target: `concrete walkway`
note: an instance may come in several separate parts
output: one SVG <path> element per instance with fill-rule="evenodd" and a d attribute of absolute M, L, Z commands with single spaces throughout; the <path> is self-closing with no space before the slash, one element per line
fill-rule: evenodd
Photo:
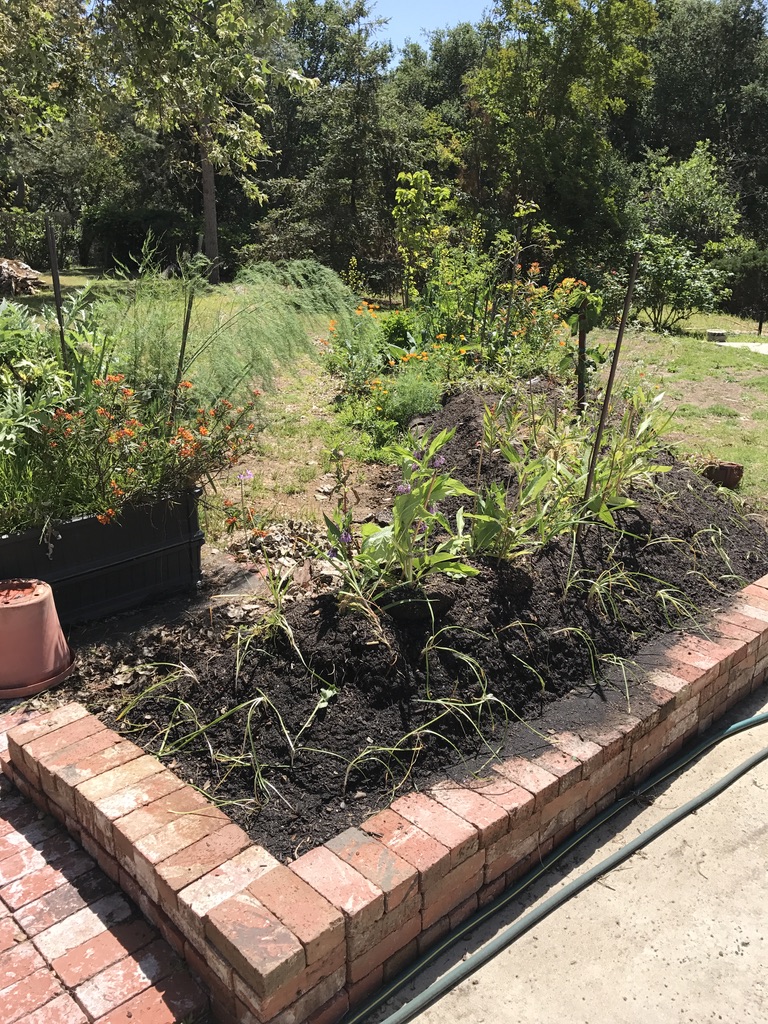
<path fill-rule="evenodd" d="M 0 1024 L 167 1024 L 207 1020 L 207 998 L 169 947 L 117 887 L 54 819 L 42 813 L 0 774 Z M 6 743 L 0 718 L 0 750 Z"/>
<path fill-rule="evenodd" d="M 768 762 L 764 762 L 722 794 L 545 919 L 495 959 L 416 1018 L 422 1024 L 676 1024 L 741 1024 L 768 1021 Z M 701 791 L 768 744 L 768 724 L 726 740 L 651 794 L 647 802 L 631 807 L 596 832 L 554 869 L 484 928 L 472 943 L 464 942 L 370 1019 L 380 1022 L 398 1006 L 531 907 Z M 764 688 L 729 714 L 726 724 L 768 710 L 768 696 Z"/>

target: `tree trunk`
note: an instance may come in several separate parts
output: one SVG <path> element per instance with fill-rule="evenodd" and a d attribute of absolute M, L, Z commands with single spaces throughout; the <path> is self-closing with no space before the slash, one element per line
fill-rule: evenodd
<path fill-rule="evenodd" d="M 209 281 L 213 284 L 220 284 L 217 217 L 214 167 L 209 157 L 210 131 L 208 124 L 201 126 L 200 139 L 204 232 L 204 253 L 210 262 Z"/>

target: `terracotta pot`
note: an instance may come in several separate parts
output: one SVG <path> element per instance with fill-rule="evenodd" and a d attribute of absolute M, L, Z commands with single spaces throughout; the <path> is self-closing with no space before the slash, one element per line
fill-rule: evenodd
<path fill-rule="evenodd" d="M 732 489 L 736 489 L 741 481 L 743 475 L 744 469 L 743 465 L 731 462 L 719 462 L 721 463 L 711 464 L 704 468 L 703 475 L 715 484 Z"/>
<path fill-rule="evenodd" d="M 13 579 L 0 581 L 0 699 L 10 699 L 30 696 L 60 682 L 71 672 L 74 662 L 73 654 L 62 633 L 50 585 L 39 580 Z"/>

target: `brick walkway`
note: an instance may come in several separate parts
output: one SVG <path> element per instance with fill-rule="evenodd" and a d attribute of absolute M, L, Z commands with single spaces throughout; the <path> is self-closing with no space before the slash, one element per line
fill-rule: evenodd
<path fill-rule="evenodd" d="M 53 818 L 45 816 L 0 774 L 0 1023 L 5 1024 L 172 1024 L 207 1020 L 207 999 L 178 958 L 118 888 Z"/>

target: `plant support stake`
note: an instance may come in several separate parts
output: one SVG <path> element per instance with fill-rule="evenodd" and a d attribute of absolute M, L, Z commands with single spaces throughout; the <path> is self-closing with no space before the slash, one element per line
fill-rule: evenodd
<path fill-rule="evenodd" d="M 623 311 L 614 351 L 599 422 L 591 455 L 583 502 L 585 506 L 590 498 L 596 465 L 606 421 L 624 333 L 630 310 L 639 261 L 639 253 L 635 253 L 633 260 Z M 576 543 L 580 540 L 583 527 L 583 518 L 579 523 L 576 530 Z"/>
<path fill-rule="evenodd" d="M 62 365 L 63 369 L 68 369 L 68 356 L 65 339 L 65 333 L 63 319 L 61 287 L 57 256 L 55 233 L 50 219 L 46 214 L 45 221 L 45 229 L 49 255 L 50 265 L 60 338 Z"/>

